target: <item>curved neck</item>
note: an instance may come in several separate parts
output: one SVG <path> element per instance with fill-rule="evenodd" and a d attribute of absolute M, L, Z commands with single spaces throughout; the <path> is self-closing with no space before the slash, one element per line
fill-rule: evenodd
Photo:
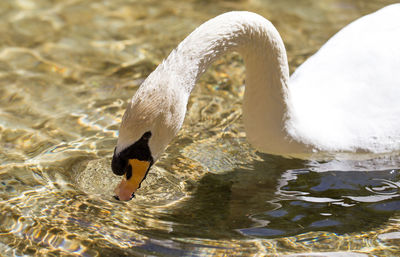
<path fill-rule="evenodd" d="M 285 128 L 285 123 L 287 119 L 287 105 L 288 91 L 287 84 L 289 76 L 289 72 L 285 48 L 281 38 L 274 26 L 266 19 L 256 14 L 247 12 L 231 12 L 216 17 L 203 24 L 188 36 L 170 55 L 163 63 L 161 69 L 168 70 L 174 79 L 187 93 L 191 92 L 198 79 L 213 61 L 229 51 L 236 51 L 243 56 L 246 68 L 246 86 L 243 107 L 243 117 L 247 136 L 250 143 L 259 150 L 270 153 L 281 154 L 290 154 L 304 151 L 303 147 L 290 139 Z"/>

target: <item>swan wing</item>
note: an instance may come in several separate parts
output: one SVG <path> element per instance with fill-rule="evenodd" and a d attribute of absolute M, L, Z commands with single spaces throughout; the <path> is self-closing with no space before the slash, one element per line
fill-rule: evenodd
<path fill-rule="evenodd" d="M 301 65 L 291 77 L 289 85 L 289 111 L 290 117 L 287 128 L 292 137 L 307 144 L 315 145 L 318 150 L 335 151 L 341 150 L 346 151 L 363 150 L 375 152 L 385 152 L 400 148 L 400 4 L 394 4 L 359 19 L 348 25 L 331 38 L 321 49 Z"/>

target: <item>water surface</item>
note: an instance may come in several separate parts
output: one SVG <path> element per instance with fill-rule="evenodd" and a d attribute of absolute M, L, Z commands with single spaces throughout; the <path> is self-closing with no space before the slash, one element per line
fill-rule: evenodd
<path fill-rule="evenodd" d="M 112 199 L 113 189 L 120 178 L 111 175 L 110 163 L 117 136 L 119 124 L 127 102 L 144 79 L 188 33 L 203 22 L 223 12 L 234 10 L 254 11 L 272 20 L 284 39 L 292 71 L 337 31 L 352 20 L 396 1 L 383 0 L 219 1 L 124 1 L 120 0 L 98 1 L 2 0 L 0 4 L 0 208 L 0 256 L 175 256 L 224 255 L 229 256 L 262 255 L 266 256 L 291 255 L 324 252 L 321 256 L 334 256 L 344 252 L 348 256 L 400 256 L 400 166 L 396 155 L 365 161 L 308 162 L 258 153 L 246 142 L 241 117 L 241 100 L 244 90 L 244 68 L 240 56 L 231 54 L 216 62 L 202 78 L 190 99 L 188 114 L 182 130 L 152 170 L 132 201 L 120 202 Z"/>

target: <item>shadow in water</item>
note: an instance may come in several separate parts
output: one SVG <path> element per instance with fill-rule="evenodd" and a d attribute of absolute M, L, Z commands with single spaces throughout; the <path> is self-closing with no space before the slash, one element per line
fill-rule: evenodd
<path fill-rule="evenodd" d="M 223 174 L 206 174 L 198 183 L 191 197 L 161 218 L 172 223 L 172 233 L 180 237 L 194 237 L 215 239 L 226 238 L 255 237 L 268 238 L 289 236 L 312 231 L 326 231 L 340 234 L 371 230 L 382 225 L 392 216 L 400 211 L 400 170 L 396 169 L 385 170 L 343 171 L 334 171 L 316 172 L 311 169 L 302 161 L 267 155 L 262 155 L 263 161 L 254 161 L 251 169 L 239 168 Z"/>

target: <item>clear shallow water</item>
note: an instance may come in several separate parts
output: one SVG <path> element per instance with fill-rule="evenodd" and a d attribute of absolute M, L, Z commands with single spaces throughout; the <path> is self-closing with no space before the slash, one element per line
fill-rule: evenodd
<path fill-rule="evenodd" d="M 119 179 L 111 174 L 110 162 L 120 120 L 127 101 L 143 80 L 172 49 L 199 24 L 220 13 L 235 9 L 255 11 L 270 19 L 277 27 L 285 42 L 292 71 L 323 44 L 331 35 L 353 19 L 396 1 L 186 1 L 51 1 L 0 1 L 0 109 L 0 254 L 7 256 L 63 256 L 220 255 L 290 255 L 313 252 L 327 252 L 334 255 L 350 251 L 356 256 L 396 256 L 400 254 L 400 167 L 397 155 L 370 161 L 337 161 L 325 163 L 308 162 L 257 153 L 246 142 L 242 124 L 240 106 L 244 79 L 241 58 L 233 54 L 219 61 L 203 76 L 190 101 L 189 110 L 183 129 L 151 172 L 134 200 L 127 203 L 112 200 L 112 191 Z"/>

